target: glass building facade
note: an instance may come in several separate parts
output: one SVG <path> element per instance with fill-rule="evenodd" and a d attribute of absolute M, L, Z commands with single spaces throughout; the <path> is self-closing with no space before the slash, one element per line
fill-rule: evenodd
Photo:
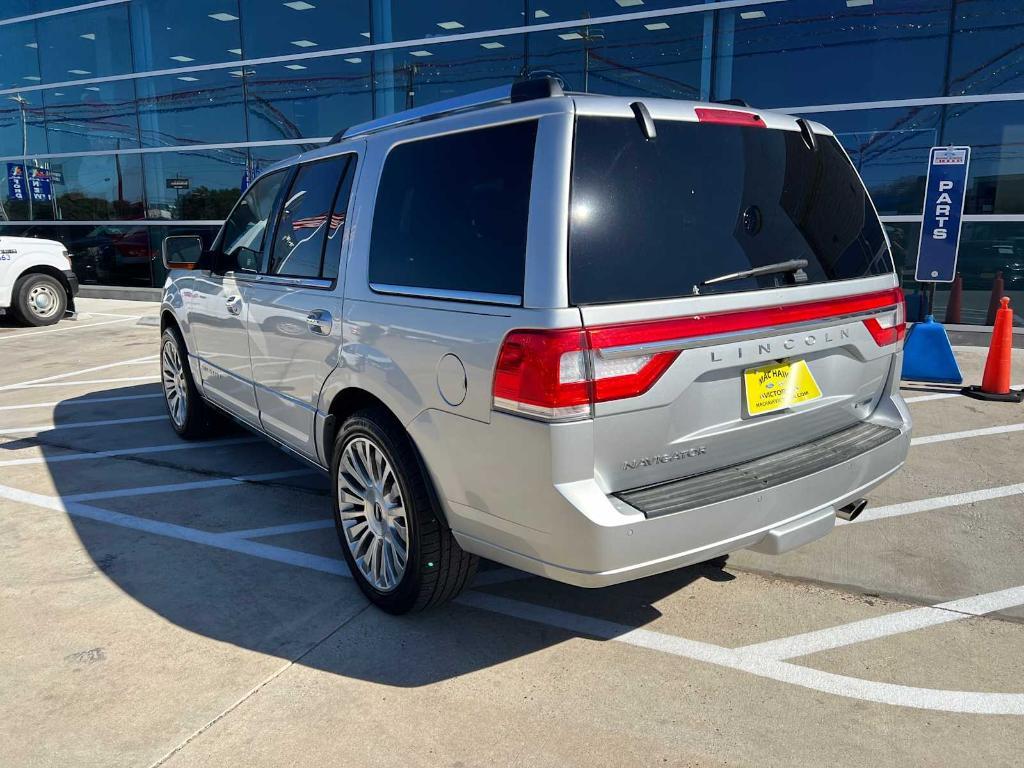
<path fill-rule="evenodd" d="M 66 243 L 82 283 L 152 286 L 163 283 L 158 244 L 169 233 L 213 234 L 247 180 L 268 164 L 323 143 L 353 123 L 531 75 L 557 74 L 570 90 L 688 99 L 736 99 L 816 119 L 834 129 L 863 176 L 888 229 L 907 289 L 912 290 L 928 152 L 933 145 L 966 144 L 973 149 L 959 262 L 965 288 L 963 322 L 984 323 L 992 279 L 1000 270 L 1019 313 L 1024 316 L 1024 8 L 1020 0 L 805 0 L 681 2 L 677 0 L 433 0 L 77 0 L 5 0 L 0 11 L 0 166 L 9 178 L 0 191 L 0 233 L 52 237 Z"/>

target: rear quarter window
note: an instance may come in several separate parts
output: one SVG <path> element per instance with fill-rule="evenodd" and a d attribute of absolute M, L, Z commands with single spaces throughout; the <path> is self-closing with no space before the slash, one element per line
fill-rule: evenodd
<path fill-rule="evenodd" d="M 521 296 L 523 287 L 530 190 L 537 125 L 535 120 L 418 140 L 395 146 L 386 157 L 376 200 L 369 260 L 369 282 L 378 285 Z"/>

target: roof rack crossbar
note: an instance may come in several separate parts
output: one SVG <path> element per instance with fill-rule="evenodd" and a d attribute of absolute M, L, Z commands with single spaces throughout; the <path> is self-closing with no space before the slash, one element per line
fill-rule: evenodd
<path fill-rule="evenodd" d="M 526 80 L 431 103 L 354 125 L 334 136 L 331 140 L 332 144 L 345 139 L 378 131 L 493 105 L 563 95 L 560 84 L 551 77 L 532 80 Z"/>

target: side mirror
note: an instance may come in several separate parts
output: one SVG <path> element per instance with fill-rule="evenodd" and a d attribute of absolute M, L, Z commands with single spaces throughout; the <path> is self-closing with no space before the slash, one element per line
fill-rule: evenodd
<path fill-rule="evenodd" d="M 198 236 L 179 235 L 181 236 L 169 236 L 164 239 L 162 245 L 162 258 L 165 268 L 169 270 L 176 269 L 195 269 L 198 265 L 204 252 L 202 239 Z"/>
<path fill-rule="evenodd" d="M 261 256 L 260 252 L 245 246 L 238 248 L 235 252 L 238 270 L 245 272 L 258 272 L 260 267 Z"/>

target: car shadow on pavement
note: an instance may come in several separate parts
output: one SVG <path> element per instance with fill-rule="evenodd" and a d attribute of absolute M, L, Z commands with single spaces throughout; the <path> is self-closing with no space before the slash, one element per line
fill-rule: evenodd
<path fill-rule="evenodd" d="M 342 675 L 395 686 L 421 686 L 485 669 L 563 642 L 576 636 L 569 631 L 523 621 L 456 602 L 419 615 L 393 617 L 371 608 L 350 578 L 254 554 L 189 539 L 188 530 L 214 534 L 303 521 L 330 520 L 330 504 L 323 481 L 281 480 L 271 486 L 243 483 L 226 487 L 83 500 L 92 509 L 114 511 L 115 521 L 98 520 L 77 511 L 71 496 L 145 485 L 233 478 L 251 471 L 254 463 L 286 472 L 302 465 L 267 444 L 256 442 L 212 448 L 81 461 L 47 461 L 45 466 L 59 495 L 66 499 L 69 520 L 97 570 L 130 597 L 172 624 L 204 637 Z M 579 589 L 535 577 L 478 587 L 487 594 L 602 620 L 627 632 L 661 618 L 656 602 L 702 579 L 731 580 L 720 560 L 600 590 Z M 140 441 L 140 433 L 108 434 L 100 445 L 90 429 L 48 433 L 12 443 L 41 446 L 44 457 L 58 457 L 71 451 L 123 449 L 136 444 L 167 444 L 165 423 L 151 422 L 162 437 Z M 245 540 L 343 562 L 334 529 L 322 527 L 299 539 L 259 538 Z M 55 426 L 102 417 L 74 397 L 59 404 L 54 415 Z M 90 393 L 89 397 L 126 397 L 155 391 L 153 385 Z M 120 515 L 167 525 L 159 530 L 132 527 Z M 161 399 L 147 399 L 146 414 L 157 414 L 163 406 Z M 484 573 L 499 567 L 483 562 Z"/>

